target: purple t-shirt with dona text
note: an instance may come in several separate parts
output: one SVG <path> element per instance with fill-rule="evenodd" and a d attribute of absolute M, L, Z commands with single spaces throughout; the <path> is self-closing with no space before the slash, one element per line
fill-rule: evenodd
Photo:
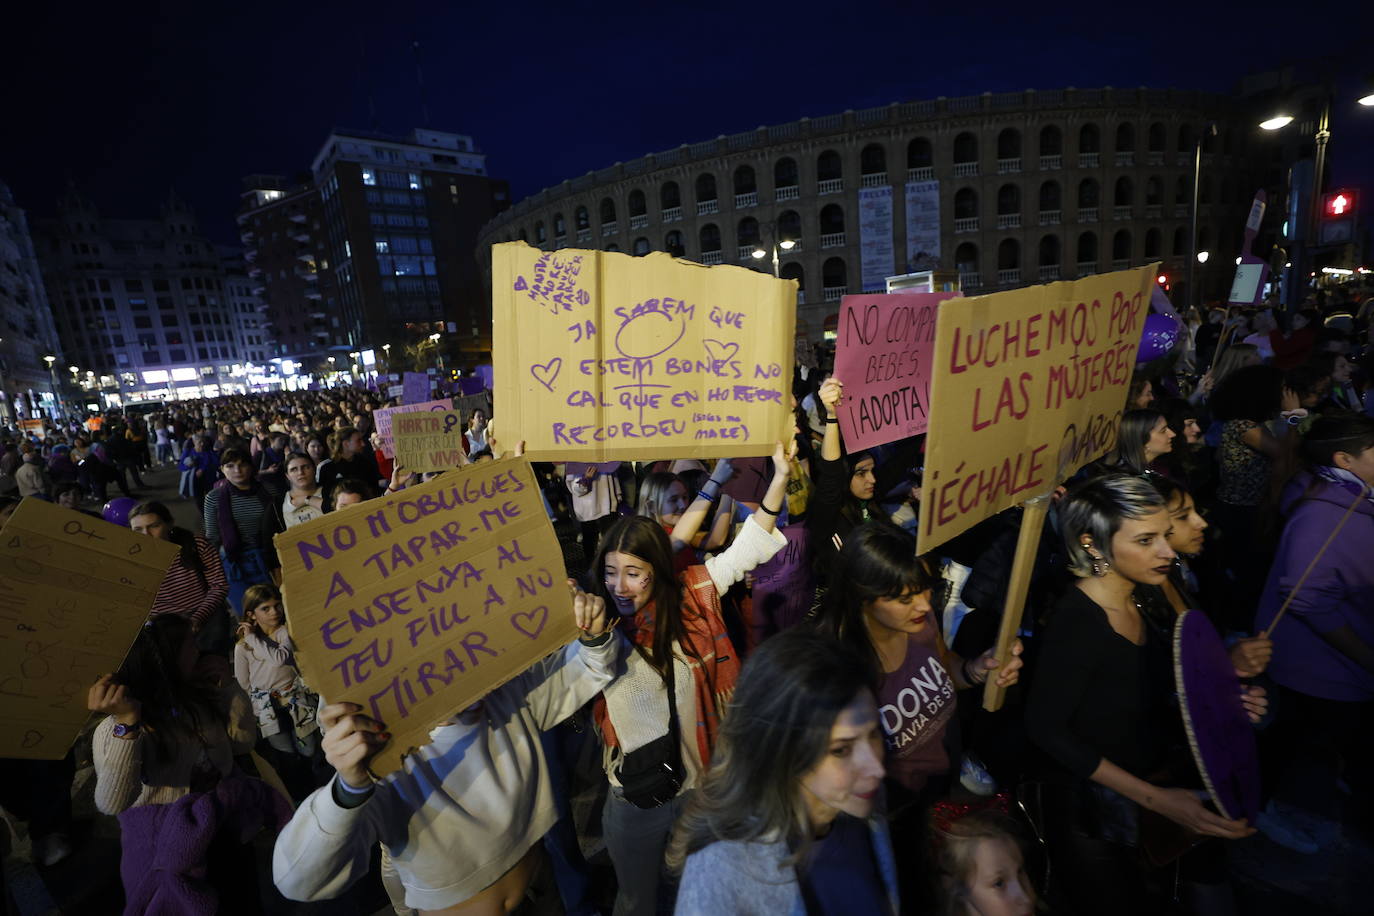
<path fill-rule="evenodd" d="M 913 792 L 921 792 L 929 777 L 947 772 L 950 764 L 943 737 L 955 710 L 955 687 L 937 654 L 937 635 L 934 625 L 928 622 L 921 632 L 909 637 L 907 654 L 900 668 L 883 676 L 878 695 L 879 713 L 885 739 L 887 776 Z"/>

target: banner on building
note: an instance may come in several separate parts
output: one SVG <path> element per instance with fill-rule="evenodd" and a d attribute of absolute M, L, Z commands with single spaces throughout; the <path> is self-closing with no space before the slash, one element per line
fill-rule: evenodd
<path fill-rule="evenodd" d="M 430 728 L 460 711 L 577 636 L 561 550 L 529 463 L 518 458 L 474 464 L 395 494 L 351 506 L 291 528 L 274 539 L 283 570 L 283 590 L 290 613 L 288 624 L 306 684 L 332 702 L 353 702 L 387 725 L 393 739 L 371 763 L 379 776 L 399 767 L 402 754 L 427 742 Z"/>
<path fill-rule="evenodd" d="M 907 182 L 905 187 L 906 231 L 906 259 L 907 269 L 932 269 L 941 257 L 939 182 L 933 180 L 921 182 Z"/>
<path fill-rule="evenodd" d="M 789 437 L 793 422 L 790 404 L 797 282 L 734 266 L 706 267 L 658 252 L 643 257 L 571 248 L 548 253 L 516 241 L 492 247 L 494 364 L 500 366 L 495 394 L 502 440 L 524 439 L 528 458 L 544 461 L 587 461 L 761 456 L 770 454 L 777 439 Z"/>
<path fill-rule="evenodd" d="M 944 302 L 939 309 L 931 387 L 930 415 L 918 534 L 922 554 L 996 513 L 1050 491 L 1085 464 L 1103 455 L 1114 445 L 1156 276 L 1156 264 L 1087 278 Z"/>
<path fill-rule="evenodd" d="M 882 187 L 859 189 L 859 211 L 861 275 L 863 292 L 884 291 L 887 277 L 894 275 L 893 208 L 893 196 L 891 186 L 886 185 Z"/>

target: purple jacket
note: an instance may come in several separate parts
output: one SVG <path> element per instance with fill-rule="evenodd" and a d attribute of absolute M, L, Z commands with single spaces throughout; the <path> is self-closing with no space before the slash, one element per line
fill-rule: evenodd
<path fill-rule="evenodd" d="M 1374 676 L 1320 637 L 1348 624 L 1367 645 L 1374 643 L 1374 506 L 1363 498 L 1313 571 L 1273 633 L 1274 653 L 1267 672 L 1277 683 L 1310 696 L 1341 701 L 1366 701 L 1374 699 Z M 1282 507 L 1286 523 L 1256 617 L 1257 632 L 1267 627 L 1312 559 L 1346 511 L 1356 493 L 1302 471 L 1284 488 Z"/>

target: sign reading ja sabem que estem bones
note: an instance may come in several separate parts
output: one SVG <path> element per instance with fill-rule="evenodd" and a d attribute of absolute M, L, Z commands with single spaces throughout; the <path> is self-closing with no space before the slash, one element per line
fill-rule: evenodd
<path fill-rule="evenodd" d="M 658 252 L 640 258 L 613 252 L 572 249 L 544 252 L 517 241 L 492 247 L 495 393 L 502 439 L 523 439 L 531 459 L 592 461 L 765 455 L 792 430 L 791 392 L 797 283 L 735 266 L 706 267 Z"/>

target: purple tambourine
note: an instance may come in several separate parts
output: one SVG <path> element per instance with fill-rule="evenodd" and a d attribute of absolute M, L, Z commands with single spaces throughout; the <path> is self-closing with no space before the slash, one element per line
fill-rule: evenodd
<path fill-rule="evenodd" d="M 1244 818 L 1253 826 L 1260 810 L 1260 779 L 1256 739 L 1240 698 L 1242 688 L 1226 649 L 1214 627 L 1201 611 L 1187 610 L 1175 624 L 1173 642 L 1175 679 L 1186 732 L 1194 759 L 1210 797 L 1219 813 L 1228 819 Z"/>

